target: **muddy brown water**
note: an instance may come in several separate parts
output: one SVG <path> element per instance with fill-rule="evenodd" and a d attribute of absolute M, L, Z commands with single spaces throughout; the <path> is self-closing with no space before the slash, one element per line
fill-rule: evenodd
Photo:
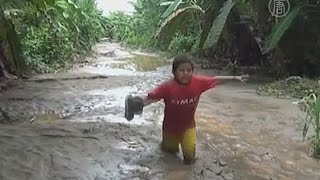
<path fill-rule="evenodd" d="M 89 57 L 87 63 L 75 65 L 74 69 L 64 73 L 40 75 L 19 83 L 0 94 L 0 120 L 14 123 L 0 125 L 0 180 L 75 179 L 94 180 L 117 179 L 219 179 L 238 179 L 242 180 L 277 179 L 281 180 L 294 179 L 313 180 L 320 179 L 320 167 L 318 161 L 308 156 L 308 146 L 301 141 L 302 120 L 298 116 L 304 114 L 291 104 L 293 100 L 258 96 L 255 92 L 255 85 L 234 83 L 218 87 L 205 93 L 202 97 L 196 114 L 198 127 L 197 162 L 191 166 L 184 166 L 181 161 L 181 153 L 176 157 L 160 151 L 161 131 L 163 104 L 159 102 L 146 107 L 142 115 L 127 123 L 123 116 L 123 105 L 125 94 L 143 94 L 153 87 L 170 77 L 170 63 L 153 55 L 149 55 L 124 49 L 116 43 L 102 42 L 95 47 L 95 56 Z M 211 74 L 207 71 L 197 70 L 197 73 Z"/>

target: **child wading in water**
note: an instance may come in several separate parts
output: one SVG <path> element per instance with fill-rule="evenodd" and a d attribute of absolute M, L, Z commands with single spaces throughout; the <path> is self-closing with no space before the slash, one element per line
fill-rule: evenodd
<path fill-rule="evenodd" d="M 247 75 L 241 76 L 206 76 L 193 74 L 194 66 L 191 59 L 188 55 L 179 55 L 173 59 L 172 72 L 174 77 L 168 81 L 164 82 L 149 92 L 146 97 L 137 97 L 127 96 L 126 101 L 126 108 L 125 117 L 129 120 L 133 119 L 134 114 L 141 114 L 143 107 L 149 105 L 149 104 L 163 99 L 165 104 L 163 127 L 163 136 L 162 138 L 161 149 L 167 152 L 174 153 L 179 153 L 179 144 L 181 144 L 184 159 L 182 160 L 186 164 L 191 164 L 195 161 L 196 143 L 196 130 L 195 113 L 201 94 L 206 91 L 213 88 L 217 85 L 230 81 L 237 80 L 244 82 L 248 77 Z"/>

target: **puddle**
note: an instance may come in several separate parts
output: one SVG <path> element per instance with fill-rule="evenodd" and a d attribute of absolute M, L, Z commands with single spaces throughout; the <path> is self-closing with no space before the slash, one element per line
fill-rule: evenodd
<path fill-rule="evenodd" d="M 158 107 L 158 104 L 153 104 L 145 107 L 143 114 L 139 115 L 135 115 L 134 119 L 131 121 L 127 121 L 124 117 L 124 104 L 126 95 L 130 94 L 135 95 L 143 93 L 137 87 L 131 86 L 125 86 L 106 90 L 91 90 L 84 93 L 86 94 L 96 96 L 106 96 L 96 103 L 90 106 L 90 111 L 101 108 L 105 109 L 105 113 L 102 112 L 101 114 L 82 117 L 74 117 L 69 120 L 75 122 L 101 122 L 122 123 L 140 125 L 149 125 L 156 122 L 160 121 L 162 116 Z M 159 114 L 160 115 L 155 117 L 155 114 Z M 112 113 L 110 113 L 110 109 L 112 109 Z M 85 110 L 81 110 L 82 113 Z"/>
<path fill-rule="evenodd" d="M 103 75 L 108 76 L 145 76 L 147 71 L 148 72 L 156 71 L 158 68 L 166 66 L 170 64 L 170 62 L 164 59 L 157 57 L 145 55 L 136 55 L 134 56 L 120 57 L 116 59 L 114 58 L 109 58 L 103 57 L 96 63 L 92 65 L 88 66 L 84 66 L 79 69 L 79 71 L 89 73 Z"/>
<path fill-rule="evenodd" d="M 117 63 L 111 64 L 111 67 L 114 68 L 118 68 L 129 69 L 133 71 L 146 72 L 151 71 L 155 71 L 160 67 L 162 67 L 170 64 L 170 62 L 165 60 L 158 57 L 142 55 L 137 55 L 133 57 L 125 59 L 125 62 L 127 63 Z"/>
<path fill-rule="evenodd" d="M 58 120 L 61 119 L 61 115 L 57 113 L 51 112 L 53 113 L 49 112 L 50 113 L 43 112 L 45 113 L 39 113 L 33 114 L 33 116 L 31 120 L 30 118 L 30 122 L 38 121 L 47 122 L 53 122 Z"/>
<path fill-rule="evenodd" d="M 128 69 L 114 68 L 106 66 L 100 67 L 84 66 L 86 67 L 80 68 L 80 71 L 87 73 L 95 74 L 99 75 L 110 76 L 144 76 L 144 73 L 133 71 Z"/>
<path fill-rule="evenodd" d="M 127 95 L 131 94 L 133 95 L 137 93 L 138 89 L 137 87 L 131 86 L 124 86 L 118 88 L 103 90 L 92 90 L 85 92 L 89 95 L 107 96 L 108 102 L 101 102 L 95 105 L 94 107 L 97 108 L 104 106 L 105 107 L 122 107 L 124 106 L 125 98 Z"/>

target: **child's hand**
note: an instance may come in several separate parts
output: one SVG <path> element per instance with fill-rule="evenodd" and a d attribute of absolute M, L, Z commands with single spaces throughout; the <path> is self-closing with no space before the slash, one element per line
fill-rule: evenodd
<path fill-rule="evenodd" d="M 237 79 L 243 83 L 244 83 L 248 80 L 249 76 L 248 74 L 244 74 L 246 75 L 237 76 Z"/>

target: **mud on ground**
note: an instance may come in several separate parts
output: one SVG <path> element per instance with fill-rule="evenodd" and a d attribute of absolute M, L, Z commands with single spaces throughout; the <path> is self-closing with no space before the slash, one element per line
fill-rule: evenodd
<path fill-rule="evenodd" d="M 181 153 L 177 157 L 161 152 L 159 146 L 161 139 L 161 127 L 163 104 L 159 103 L 148 106 L 144 111 L 142 116 L 137 116 L 129 123 L 123 117 L 124 96 L 128 94 L 142 94 L 170 76 L 170 62 L 165 62 L 156 57 L 124 49 L 115 43 L 104 42 L 95 46 L 96 56 L 88 59 L 87 63 L 75 66 L 73 70 L 65 73 L 41 75 L 14 85 L 0 94 L 0 121 L 15 122 L 11 124 L 2 124 L 0 134 L 0 179 L 42 179 L 88 179 L 92 180 L 113 179 L 256 179 L 320 179 L 319 163 L 308 156 L 308 148 L 301 140 L 302 121 L 298 118 L 301 113 L 296 106 L 291 105 L 292 100 L 276 99 L 269 97 L 262 97 L 255 94 L 255 85 L 234 83 L 219 87 L 203 94 L 197 113 L 198 132 L 197 153 L 198 161 L 192 166 L 184 166 L 181 161 Z M 209 74 L 199 69 L 199 73 Z"/>

